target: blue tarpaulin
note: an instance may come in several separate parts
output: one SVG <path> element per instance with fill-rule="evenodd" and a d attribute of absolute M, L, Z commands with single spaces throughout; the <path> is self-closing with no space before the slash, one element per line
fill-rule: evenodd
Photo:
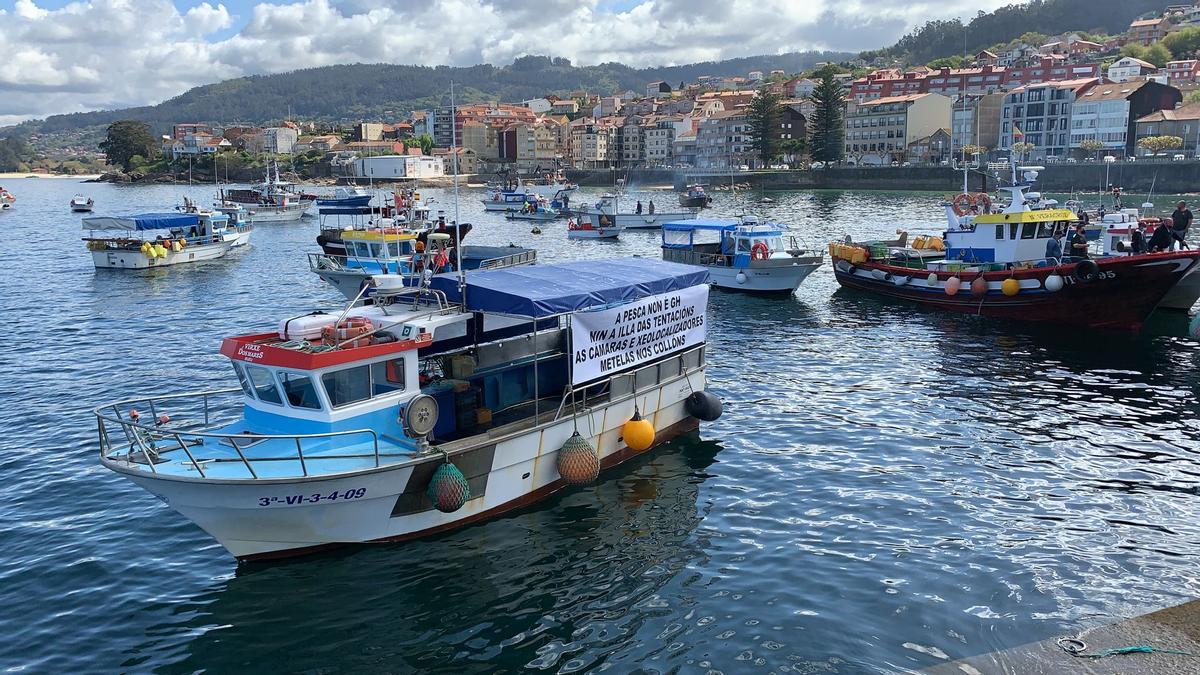
<path fill-rule="evenodd" d="M 131 231 L 160 230 L 165 230 L 173 228 L 187 228 L 199 224 L 199 215 L 192 213 L 179 213 L 168 212 L 164 213 L 151 213 L 128 216 L 103 216 L 82 218 L 83 229 L 94 230 L 127 230 Z"/>
<path fill-rule="evenodd" d="M 646 297 L 707 283 L 709 274 L 705 268 L 658 260 L 638 258 L 619 258 L 523 266 L 466 273 L 466 306 L 468 310 L 524 317 L 540 318 L 640 299 Z M 432 288 L 443 291 L 453 301 L 461 301 L 457 274 L 443 274 L 433 277 Z"/>

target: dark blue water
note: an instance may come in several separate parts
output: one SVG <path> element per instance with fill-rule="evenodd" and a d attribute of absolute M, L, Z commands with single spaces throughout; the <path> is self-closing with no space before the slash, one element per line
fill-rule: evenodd
<path fill-rule="evenodd" d="M 93 270 L 66 202 L 82 188 L 109 214 L 170 207 L 186 194 L 208 202 L 212 188 L 90 186 L 45 179 L 6 181 L 20 201 L 0 218 L 6 260 L 0 303 L 9 333 L 0 343 L 0 476 L 0 668 L 31 672 L 428 671 L 462 673 L 522 670 L 641 672 L 896 672 L 1044 638 L 1183 601 L 1199 594 L 1200 478 L 1200 345 L 1184 336 L 1186 317 L 1158 317 L 1140 337 L 1043 328 L 941 314 L 839 291 L 827 266 L 812 276 L 792 300 L 712 294 L 709 384 L 727 403 L 718 423 L 604 474 L 596 485 L 572 490 L 510 517 L 414 543 L 344 549 L 291 562 L 239 567 L 208 537 L 146 493 L 99 466 L 90 407 L 108 399 L 234 384 L 217 348 L 222 335 L 272 327 L 277 316 L 339 300 L 306 268 L 304 253 L 315 250 L 316 221 L 259 227 L 251 248 L 216 263 L 136 274 Z M 902 222 L 916 233 L 939 228 L 938 195 L 823 192 L 785 194 L 770 208 L 753 203 L 758 195 L 717 194 L 717 213 L 753 212 L 787 222 L 814 244 L 846 234 L 887 236 Z M 463 191 L 462 209 L 477 243 L 537 245 L 543 260 L 626 254 L 657 256 L 657 234 L 628 232 L 619 242 L 568 242 L 561 222 L 532 237 L 527 226 L 480 215 L 476 191 Z M 671 194 L 641 192 L 663 210 Z"/>

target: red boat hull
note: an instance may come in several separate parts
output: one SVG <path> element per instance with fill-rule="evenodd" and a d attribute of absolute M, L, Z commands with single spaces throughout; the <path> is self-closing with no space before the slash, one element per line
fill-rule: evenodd
<path fill-rule="evenodd" d="M 1100 272 L 1089 282 L 1076 278 L 1077 262 L 1054 267 L 992 272 L 936 272 L 937 281 L 931 286 L 927 278 L 930 272 L 885 264 L 871 260 L 856 264 L 841 259 L 835 260 L 834 269 L 837 280 L 844 287 L 912 301 L 940 309 L 983 316 L 1089 327 L 1136 331 L 1172 287 L 1190 270 L 1200 262 L 1200 250 L 1095 259 Z M 1021 287 L 1015 295 L 1005 295 L 999 286 L 1009 278 L 1017 279 Z M 1065 281 L 1060 291 L 1046 290 L 1045 279 L 1056 273 Z M 953 276 L 961 279 L 961 287 L 955 295 L 948 294 L 944 284 Z M 988 282 L 989 289 L 980 295 L 972 291 L 972 284 L 979 276 Z"/>

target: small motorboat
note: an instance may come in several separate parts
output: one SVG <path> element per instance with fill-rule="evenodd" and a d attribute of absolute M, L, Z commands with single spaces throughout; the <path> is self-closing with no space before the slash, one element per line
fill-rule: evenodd
<path fill-rule="evenodd" d="M 736 220 L 688 220 L 664 223 L 662 233 L 663 260 L 705 267 L 708 271 L 712 285 L 723 289 L 765 294 L 791 294 L 823 261 L 822 253 L 800 244 L 779 225 L 759 222 L 753 216 L 744 216 Z M 716 241 L 698 241 L 706 235 L 715 235 Z"/>
<path fill-rule="evenodd" d="M 687 208 L 706 208 L 712 203 L 712 197 L 707 193 L 702 185 L 695 184 L 689 186 L 684 194 L 680 195 L 680 206 Z"/>
<path fill-rule="evenodd" d="M 508 211 L 504 214 L 508 220 L 522 220 L 542 222 L 546 222 L 551 221 L 559 217 L 561 211 L 555 208 L 544 198 L 537 198 L 536 201 L 527 202 L 523 207 L 518 210 Z"/>
<path fill-rule="evenodd" d="M 16 201 L 16 197 L 10 192 L 1 186 L 0 187 L 0 210 L 6 210 L 12 207 L 13 203 Z"/>
<path fill-rule="evenodd" d="M 70 200 L 70 207 L 72 212 L 93 212 L 94 203 L 93 199 L 89 197 L 85 197 L 77 194 Z"/>
<path fill-rule="evenodd" d="M 601 214 L 597 218 L 581 219 L 577 220 L 573 218 L 568 221 L 567 235 L 569 239 L 616 239 L 626 227 L 610 220 L 608 215 Z"/>

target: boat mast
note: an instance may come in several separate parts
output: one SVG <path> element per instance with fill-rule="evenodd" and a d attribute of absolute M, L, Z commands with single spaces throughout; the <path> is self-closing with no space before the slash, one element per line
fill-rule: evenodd
<path fill-rule="evenodd" d="M 458 270 L 460 295 L 465 308 L 466 292 L 465 277 L 462 262 L 461 227 L 459 220 L 459 165 L 457 149 L 456 122 L 456 116 L 453 80 L 450 84 L 451 125 L 452 136 L 451 141 L 451 152 L 454 183 L 454 218 L 456 266 Z"/>

